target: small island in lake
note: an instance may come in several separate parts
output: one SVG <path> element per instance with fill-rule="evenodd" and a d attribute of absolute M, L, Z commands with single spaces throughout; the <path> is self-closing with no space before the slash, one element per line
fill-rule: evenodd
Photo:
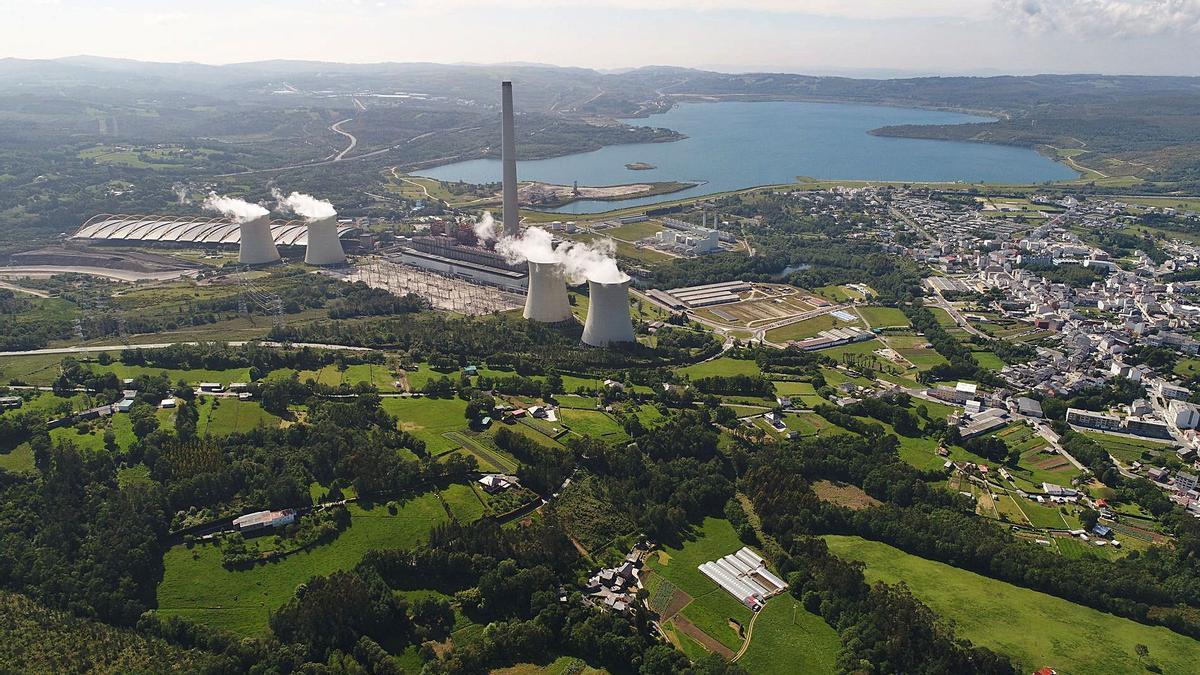
<path fill-rule="evenodd" d="M 629 170 L 650 170 L 658 168 L 655 165 L 644 162 L 634 162 L 630 163 L 626 163 L 625 168 Z"/>

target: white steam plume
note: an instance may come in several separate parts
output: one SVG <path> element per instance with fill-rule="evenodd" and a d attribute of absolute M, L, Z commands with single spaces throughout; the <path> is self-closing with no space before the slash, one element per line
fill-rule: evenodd
<path fill-rule="evenodd" d="M 286 196 L 281 192 L 273 188 L 272 195 L 277 202 L 278 207 L 281 211 L 294 213 L 308 220 L 318 220 L 336 216 L 336 210 L 330 202 L 318 199 L 310 195 L 294 192 Z"/>
<path fill-rule="evenodd" d="M 232 219 L 238 223 L 244 223 L 266 215 L 270 212 L 264 207 L 235 197 L 219 196 L 215 192 L 211 192 L 202 204 L 205 209 L 216 211 Z"/>
<path fill-rule="evenodd" d="M 477 239 L 481 242 L 487 242 L 496 240 L 498 235 L 494 219 L 489 211 L 484 211 L 480 219 L 474 224 L 473 229 Z"/>
<path fill-rule="evenodd" d="M 629 277 L 618 269 L 614 255 L 616 245 L 610 238 L 592 242 L 566 242 L 554 248 L 551 234 L 541 228 L 531 227 L 514 237 L 501 237 L 495 248 L 511 263 L 530 261 L 544 263 L 553 262 L 562 264 L 567 282 L 573 285 L 589 280 L 605 283 L 614 283 L 626 281 Z"/>

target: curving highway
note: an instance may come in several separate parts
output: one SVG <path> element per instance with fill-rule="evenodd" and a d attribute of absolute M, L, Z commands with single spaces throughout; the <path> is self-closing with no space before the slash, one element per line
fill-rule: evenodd
<path fill-rule="evenodd" d="M 340 161 L 350 152 L 356 147 L 357 143 L 356 137 L 350 133 L 341 129 L 341 125 L 353 121 L 353 118 L 346 118 L 330 126 L 329 129 L 349 139 L 349 143 L 347 147 L 333 157 L 332 161 Z"/>

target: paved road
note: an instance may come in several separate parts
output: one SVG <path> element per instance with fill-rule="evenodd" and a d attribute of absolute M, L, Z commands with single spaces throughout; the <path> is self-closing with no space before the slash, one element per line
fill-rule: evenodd
<path fill-rule="evenodd" d="M 117 351 L 129 348 L 154 349 L 161 349 L 180 344 L 195 345 L 201 343 L 194 341 L 185 341 L 181 342 L 155 343 L 142 344 L 94 345 L 0 352 L 0 357 L 13 356 L 67 354 L 83 352 L 94 352 Z M 350 351 L 370 351 L 370 348 L 354 346 L 317 343 L 284 343 L 269 341 L 260 341 L 256 344 L 267 347 L 305 347 L 317 349 L 328 349 Z M 232 341 L 225 344 L 235 347 L 251 344 L 251 341 Z"/>
<path fill-rule="evenodd" d="M 387 153 L 404 147 L 409 144 L 438 133 L 460 133 L 480 129 L 479 125 L 445 130 L 430 131 L 411 138 L 403 142 L 394 145 L 340 160 L 336 158 L 260 169 L 255 169 L 219 174 L 215 177 L 226 177 L 247 175 L 313 167 L 330 164 L 339 161 L 354 161 L 361 160 Z M 478 153 L 465 153 L 461 154 L 429 159 L 421 162 L 421 166 L 431 166 L 459 161 L 469 156 L 474 158 Z"/>
<path fill-rule="evenodd" d="M 916 221 L 905 213 L 894 207 L 889 207 L 889 211 L 895 216 L 903 220 L 917 231 L 928 240 L 932 242 L 936 241 L 936 238 L 929 234 L 927 230 Z"/>
<path fill-rule="evenodd" d="M 35 296 L 41 298 L 49 298 L 50 296 L 48 292 L 26 288 L 3 281 L 0 281 L 0 288 L 6 289 Z"/>
<path fill-rule="evenodd" d="M 943 297 L 940 291 L 935 289 L 935 292 L 933 305 L 944 310 L 955 322 L 958 326 L 973 335 L 988 339 L 992 338 L 970 324 L 968 320 L 948 301 Z"/>
<path fill-rule="evenodd" d="M 354 149 L 357 144 L 357 140 L 355 136 L 348 132 L 341 129 L 341 125 L 354 120 L 351 118 L 346 118 L 329 126 L 330 130 L 342 135 L 349 139 L 349 143 L 347 147 L 333 157 L 333 161 L 340 161 L 350 152 Z"/>
<path fill-rule="evenodd" d="M 120 281 L 163 280 L 169 280 L 198 273 L 198 269 L 186 269 L 158 272 L 141 272 L 107 268 L 76 266 L 32 265 L 34 266 L 20 266 L 0 267 L 0 275 L 29 276 L 47 276 L 66 273 L 75 273 L 108 278 Z"/>

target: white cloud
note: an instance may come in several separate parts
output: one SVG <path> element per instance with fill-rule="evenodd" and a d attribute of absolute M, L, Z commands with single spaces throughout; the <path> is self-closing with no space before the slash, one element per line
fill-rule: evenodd
<path fill-rule="evenodd" d="M 1041 33 L 1060 32 L 1091 37 L 1138 37 L 1200 33 L 1200 0 L 997 0 L 995 10 L 1023 29 Z"/>
<path fill-rule="evenodd" d="M 694 12 L 728 11 L 807 15 L 826 17 L 865 20 L 911 19 L 947 17 L 960 18 L 983 18 L 987 13 L 989 0 L 702 0 L 409 0 L 404 6 L 431 11 L 454 11 L 486 9 L 502 10 L 507 9 L 575 10 L 596 9 Z"/>

